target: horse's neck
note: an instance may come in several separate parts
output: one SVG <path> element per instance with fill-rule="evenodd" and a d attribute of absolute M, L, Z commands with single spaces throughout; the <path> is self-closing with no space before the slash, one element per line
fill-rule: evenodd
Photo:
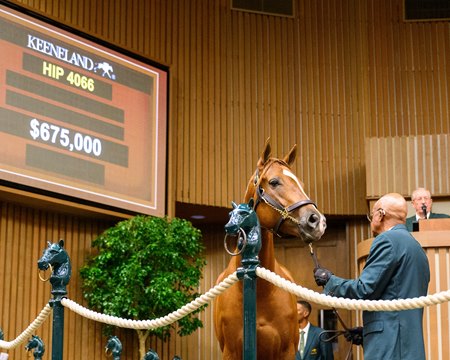
<path fill-rule="evenodd" d="M 264 229 L 261 232 L 261 236 L 262 246 L 259 255 L 260 266 L 272 271 L 276 270 L 275 269 L 275 262 L 276 264 L 275 255 L 273 237 L 273 233 L 268 230 Z"/>

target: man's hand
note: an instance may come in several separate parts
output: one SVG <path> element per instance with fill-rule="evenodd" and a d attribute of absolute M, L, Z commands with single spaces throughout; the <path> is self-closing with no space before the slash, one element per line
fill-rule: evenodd
<path fill-rule="evenodd" d="M 353 327 L 355 328 L 348 329 L 345 333 L 344 335 L 347 341 L 351 342 L 355 345 L 363 345 L 363 327 Z"/>
<path fill-rule="evenodd" d="M 324 268 L 315 268 L 314 271 L 314 275 L 315 281 L 318 286 L 325 286 L 328 281 L 333 273 L 330 271 Z"/>

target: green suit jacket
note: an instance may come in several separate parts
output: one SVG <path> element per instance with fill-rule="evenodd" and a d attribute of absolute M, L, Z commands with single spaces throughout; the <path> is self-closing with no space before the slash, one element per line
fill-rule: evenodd
<path fill-rule="evenodd" d="M 416 220 L 416 216 L 415 214 L 412 216 L 407 218 L 406 221 L 406 226 L 408 231 L 411 232 L 413 231 L 413 222 L 417 221 Z M 429 217 L 430 219 L 437 218 L 450 218 L 450 216 L 446 214 L 442 214 L 436 213 L 431 212 Z"/>
<path fill-rule="evenodd" d="M 324 290 L 326 294 L 353 299 L 384 300 L 402 299 L 426 296 L 430 275 L 428 260 L 421 246 L 407 230 L 405 225 L 400 224 L 377 236 L 372 243 L 367 261 L 359 278 L 348 280 L 332 275 L 326 285 Z M 392 311 L 363 311 L 363 334 L 364 360 L 425 360 L 425 355 L 422 324 L 423 309 L 413 309 L 415 310 Z"/>
<path fill-rule="evenodd" d="M 300 355 L 301 354 L 297 351 L 295 360 L 333 360 L 334 358 L 332 344 L 329 342 L 324 342 L 320 340 L 320 335 L 323 330 L 322 328 L 310 324 L 307 340 L 305 346 L 303 359 Z"/>

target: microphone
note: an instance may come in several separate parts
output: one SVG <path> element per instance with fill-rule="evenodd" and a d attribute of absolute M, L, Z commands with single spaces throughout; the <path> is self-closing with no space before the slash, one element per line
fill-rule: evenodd
<path fill-rule="evenodd" d="M 421 208 L 423 212 L 424 216 L 424 219 L 427 219 L 427 207 L 425 203 L 423 203 Z"/>

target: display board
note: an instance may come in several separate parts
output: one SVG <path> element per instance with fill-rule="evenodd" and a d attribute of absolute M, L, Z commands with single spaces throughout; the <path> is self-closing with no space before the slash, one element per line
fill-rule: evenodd
<path fill-rule="evenodd" d="M 168 76 L 167 68 L 134 56 L 82 34 L 37 17 L 0 4 L 0 110 L 0 180 L 26 187 L 33 191 L 45 191 L 95 204 L 145 214 L 160 216 L 165 214 L 166 164 L 167 86 Z"/>

